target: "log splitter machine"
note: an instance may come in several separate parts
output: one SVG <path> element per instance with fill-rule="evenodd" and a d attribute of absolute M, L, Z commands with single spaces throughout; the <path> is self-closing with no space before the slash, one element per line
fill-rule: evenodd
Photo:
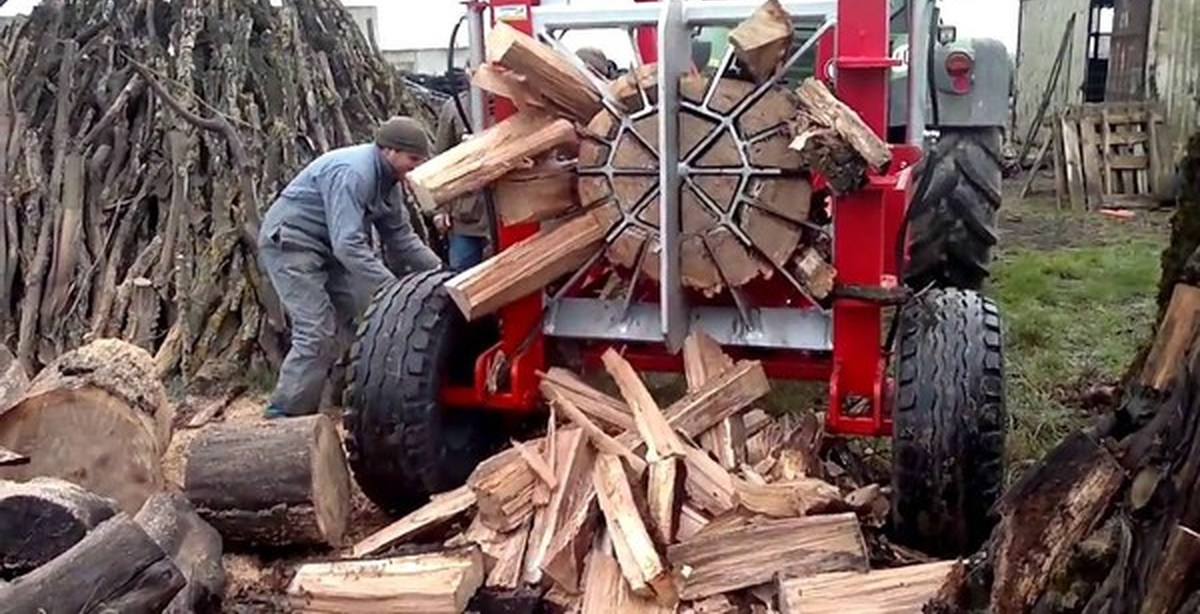
<path fill-rule="evenodd" d="M 784 266 L 766 280 L 708 297 L 680 284 L 680 192 L 693 169 L 677 146 L 681 113 L 703 111 L 680 99 L 679 78 L 691 68 L 694 35 L 700 27 L 731 27 L 758 8 L 757 0 L 672 0 L 587 6 L 549 5 L 552 0 L 467 1 L 471 62 L 478 67 L 484 58 L 484 21 L 503 21 L 560 49 L 563 30 L 593 28 L 626 29 L 639 63 L 657 65 L 658 155 L 660 258 L 657 283 L 634 277 L 623 297 L 604 298 L 590 281 L 596 258 L 553 293 L 539 292 L 502 308 L 485 336 L 475 323 L 467 323 L 442 286 L 453 272 L 417 272 L 380 291 L 364 316 L 353 355 L 347 401 L 348 448 L 357 481 L 373 502 L 400 513 L 462 483 L 475 465 L 509 439 L 513 417 L 530 416 L 542 408 L 538 374 L 566 354 L 593 365 L 607 348 L 616 347 L 639 371 L 681 372 L 680 348 L 689 332 L 699 326 L 733 357 L 760 360 L 771 379 L 828 381 L 827 433 L 844 436 L 892 437 L 893 534 L 897 540 L 943 556 L 972 551 L 988 537 L 1003 479 L 1006 422 L 1000 315 L 995 304 L 979 293 L 995 239 L 992 229 L 999 200 L 999 125 L 970 118 L 970 109 L 991 108 L 997 90 L 977 80 L 1008 82 L 1007 55 L 996 59 L 994 46 L 953 46 L 938 37 L 929 0 L 908 4 L 907 135 L 890 144 L 892 163 L 856 192 L 833 197 L 814 175 L 813 205 L 829 212 L 819 230 L 830 238 L 837 284 L 829 302 L 817 302 Z M 889 91 L 897 65 L 889 37 L 897 13 L 887 0 L 782 0 L 799 34 L 786 64 L 750 96 L 783 82 L 802 59 L 880 137 L 896 133 Z M 508 100 L 494 98 L 488 106 L 482 91 L 472 88 L 471 125 L 477 129 L 516 112 Z M 494 244 L 502 251 L 537 232 L 537 224 L 494 225 Z M 943 125 L 926 121 L 931 103 L 952 118 Z M 716 68 L 718 76 L 736 63 L 730 50 Z M 761 171 L 747 164 L 733 172 L 749 177 Z"/>

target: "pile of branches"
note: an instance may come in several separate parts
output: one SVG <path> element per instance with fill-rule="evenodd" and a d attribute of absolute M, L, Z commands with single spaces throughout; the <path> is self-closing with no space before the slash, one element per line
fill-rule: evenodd
<path fill-rule="evenodd" d="M 161 376 L 180 375 L 191 382 L 216 381 L 260 361 L 277 362 L 282 355 L 286 320 L 268 280 L 256 266 L 255 243 L 261 213 L 294 173 L 323 151 L 367 140 L 377 122 L 402 112 L 432 121 L 406 92 L 401 77 L 372 48 L 337 0 L 290 0 L 275 8 L 266 0 L 48 0 L 28 15 L 0 30 L 0 298 L 0 336 L 30 371 L 92 338 L 121 337 L 152 351 Z"/>

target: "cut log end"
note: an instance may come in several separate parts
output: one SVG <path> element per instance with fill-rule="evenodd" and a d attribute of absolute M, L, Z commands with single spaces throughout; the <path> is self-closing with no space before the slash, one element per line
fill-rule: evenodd
<path fill-rule="evenodd" d="M 72 483 L 53 478 L 38 477 L 26 482 L 11 482 L 0 480 L 0 544 L 0 578 L 14 578 L 34 570 L 71 548 L 99 523 L 115 515 L 118 511 L 114 501 L 95 495 Z"/>

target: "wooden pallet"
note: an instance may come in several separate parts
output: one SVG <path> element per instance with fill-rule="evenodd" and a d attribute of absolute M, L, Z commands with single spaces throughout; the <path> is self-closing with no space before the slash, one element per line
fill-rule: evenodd
<path fill-rule="evenodd" d="M 1054 127 L 1053 144 L 1059 207 L 1066 205 L 1078 209 L 1097 209 L 1106 205 L 1152 199 L 1161 192 L 1160 179 L 1163 162 L 1158 153 L 1158 127 L 1163 121 L 1161 110 L 1152 103 L 1090 103 L 1070 108 L 1058 114 Z"/>

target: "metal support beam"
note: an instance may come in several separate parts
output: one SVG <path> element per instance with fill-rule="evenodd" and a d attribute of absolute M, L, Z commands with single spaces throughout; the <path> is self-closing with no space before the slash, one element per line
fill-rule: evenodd
<path fill-rule="evenodd" d="M 818 309 L 774 308 L 757 308 L 753 310 L 753 326 L 747 326 L 736 307 L 696 306 L 689 311 L 686 326 L 702 329 L 722 345 L 751 348 L 827 352 L 832 349 L 832 316 Z M 567 297 L 551 306 L 543 330 L 547 336 L 565 339 L 657 344 L 661 342 L 659 306 L 651 303 L 633 303 L 627 307 L 623 300 L 607 300 Z"/>
<path fill-rule="evenodd" d="M 484 12 L 486 5 L 473 3 L 467 6 L 467 20 L 470 52 L 469 62 L 472 69 L 477 69 L 484 64 Z M 481 132 L 487 128 L 486 119 L 488 115 L 486 111 L 484 93 L 477 85 L 471 82 L 469 95 L 470 117 L 471 126 L 468 131 L 474 133 Z"/>
<path fill-rule="evenodd" d="M 659 128 L 660 238 L 662 249 L 660 261 L 660 293 L 662 333 L 669 352 L 680 350 L 689 331 L 687 310 L 680 272 L 681 210 L 682 173 L 679 147 L 679 116 L 680 106 L 679 81 L 690 62 L 690 32 L 684 20 L 682 0 L 668 0 L 663 7 L 657 27 Z"/>
<path fill-rule="evenodd" d="M 618 28 L 657 25 L 665 2 L 646 2 L 600 8 L 594 6 L 543 6 L 534 11 L 533 20 L 535 30 Z M 761 0 L 692 0 L 683 4 L 683 18 L 688 26 L 730 25 L 749 17 L 761 4 Z M 836 14 L 837 2 L 832 0 L 784 0 L 780 3 L 792 17 L 793 24 L 819 23 Z"/>

